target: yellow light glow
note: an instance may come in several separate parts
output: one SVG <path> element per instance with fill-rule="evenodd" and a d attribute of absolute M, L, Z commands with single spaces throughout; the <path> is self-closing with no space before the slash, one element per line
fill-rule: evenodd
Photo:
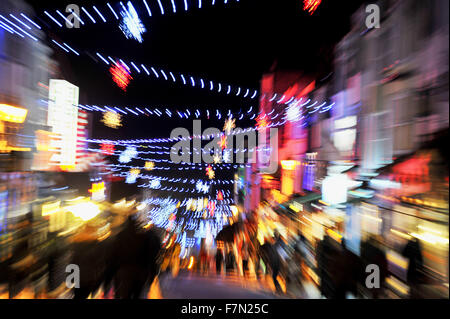
<path fill-rule="evenodd" d="M 392 233 L 397 235 L 405 239 L 410 240 L 412 237 L 409 235 L 405 233 L 392 229 L 389 230 L 392 232 Z"/>
<path fill-rule="evenodd" d="M 105 187 L 104 186 L 104 182 L 99 182 L 101 183 L 93 183 L 91 189 L 89 189 L 89 192 L 92 193 L 96 193 L 102 191 L 104 191 Z"/>
<path fill-rule="evenodd" d="M 148 170 L 153 170 L 155 166 L 154 162 L 148 161 L 146 162 L 145 163 L 145 169 Z"/>
<path fill-rule="evenodd" d="M 60 201 L 55 201 L 57 202 L 49 203 L 42 205 L 42 216 L 47 216 L 55 213 L 59 211 L 60 207 Z"/>
<path fill-rule="evenodd" d="M 409 295 L 409 291 L 408 287 L 403 284 L 398 280 L 393 277 L 389 277 L 387 278 L 386 279 L 386 283 L 405 295 Z"/>
<path fill-rule="evenodd" d="M 145 225 L 143 227 L 144 229 L 148 229 L 152 224 L 152 222 L 150 221 Z"/>
<path fill-rule="evenodd" d="M 294 170 L 296 166 L 297 162 L 298 161 L 292 160 L 283 160 L 281 161 L 282 169 L 289 170 Z"/>
<path fill-rule="evenodd" d="M 293 211 L 297 213 L 301 211 L 303 211 L 303 205 L 299 203 L 295 202 L 288 207 L 293 210 Z"/>
<path fill-rule="evenodd" d="M 0 120 L 8 122 L 18 123 L 22 123 L 25 121 L 27 114 L 28 110 L 23 108 L 18 107 L 5 104 L 0 104 Z"/>
<path fill-rule="evenodd" d="M 342 235 L 341 235 L 336 232 L 332 230 L 328 229 L 327 232 L 329 236 L 335 240 L 340 243 L 342 239 Z"/>
<path fill-rule="evenodd" d="M 435 235 L 427 232 L 427 233 L 420 234 L 416 233 L 411 233 L 410 235 L 414 237 L 424 241 L 430 244 L 434 244 L 432 245 L 439 244 L 444 244 L 448 245 L 449 243 L 449 238 L 447 238 L 440 236 Z"/>
<path fill-rule="evenodd" d="M 105 126 L 116 129 L 117 128 L 121 126 L 122 126 L 121 120 L 121 116 L 119 113 L 115 112 L 106 112 L 103 114 L 103 118 L 102 121 L 105 125 Z"/>
<path fill-rule="evenodd" d="M 136 206 L 137 210 L 142 210 L 148 205 L 144 202 L 140 203 L 137 207 Z"/>
<path fill-rule="evenodd" d="M 189 266 L 188 264 L 188 268 L 190 271 L 193 267 L 194 262 L 194 258 L 192 255 L 190 258 Z"/>
<path fill-rule="evenodd" d="M 237 216 L 238 212 L 238 208 L 234 205 L 231 205 L 230 208 L 232 212 L 233 216 Z"/>
<path fill-rule="evenodd" d="M 387 260 L 400 267 L 404 269 L 407 269 L 408 267 L 408 261 L 398 256 L 393 252 L 389 252 L 386 254 Z"/>
<path fill-rule="evenodd" d="M 75 165 L 61 165 L 59 166 L 62 171 L 68 171 L 73 170 L 75 169 Z"/>
<path fill-rule="evenodd" d="M 94 218 L 99 214 L 100 214 L 100 211 L 98 206 L 91 202 L 85 201 L 86 202 L 81 202 L 76 204 L 65 207 L 66 210 L 70 212 L 76 217 L 80 218 L 84 221 L 87 221 Z"/>
<path fill-rule="evenodd" d="M 322 205 L 330 206 L 330 204 L 321 200 L 319 200 L 319 203 L 324 204 Z"/>

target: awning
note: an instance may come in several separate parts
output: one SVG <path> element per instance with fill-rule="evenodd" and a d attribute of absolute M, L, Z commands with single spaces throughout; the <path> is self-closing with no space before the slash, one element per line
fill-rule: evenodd
<path fill-rule="evenodd" d="M 292 218 L 298 218 L 298 213 L 304 210 L 305 206 L 313 202 L 318 200 L 322 197 L 321 193 L 311 192 L 304 195 L 295 195 L 292 199 L 273 208 L 273 210 L 279 214 L 287 215 Z"/>

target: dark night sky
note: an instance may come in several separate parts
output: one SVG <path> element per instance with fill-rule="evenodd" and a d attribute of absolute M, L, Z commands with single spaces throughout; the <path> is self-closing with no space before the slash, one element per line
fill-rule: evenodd
<path fill-rule="evenodd" d="M 92 4 L 109 14 L 107 20 L 114 22 L 92 24 L 88 23 L 80 29 L 59 28 L 44 17 L 50 28 L 47 33 L 71 45 L 81 53 L 81 57 L 66 53 L 54 45 L 55 57 L 60 63 L 64 78 L 80 87 L 80 103 L 85 104 L 124 106 L 159 106 L 211 108 L 222 107 L 226 110 L 248 109 L 250 105 L 257 107 L 256 100 L 244 99 L 217 94 L 198 88 L 192 88 L 141 75 L 135 76 L 125 93 L 112 82 L 108 69 L 104 63 L 97 61 L 87 55 L 95 56 L 96 51 L 177 72 L 258 90 L 261 77 L 276 61 L 278 68 L 300 70 L 309 73 L 327 75 L 331 70 L 333 45 L 348 31 L 350 14 L 363 2 L 355 0 L 338 1 L 334 0 L 324 0 L 312 17 L 302 10 L 303 0 L 242 0 L 238 3 L 234 0 L 229 0 L 226 6 L 222 0 L 216 0 L 216 6 L 210 7 L 211 0 L 203 0 L 203 9 L 194 8 L 184 13 L 183 0 L 175 0 L 178 12 L 173 15 L 170 0 L 161 0 L 167 14 L 160 16 L 157 0 L 147 0 L 153 12 L 153 17 L 149 17 L 141 0 L 132 1 L 147 30 L 142 44 L 125 38 L 106 6 L 106 0 L 100 1 L 84 0 L 72 1 L 29 0 L 38 14 L 45 17 L 44 10 L 64 12 L 66 4 L 74 3 L 91 9 Z M 191 123 L 146 118 L 139 120 L 127 117 L 121 130 L 113 130 L 97 124 L 100 118 L 96 116 L 93 136 L 100 138 L 167 137 L 171 128 L 183 125 L 191 129 Z M 198 0 L 188 0 L 190 7 L 197 7 Z M 249 123 L 237 123 L 241 127 L 247 127 Z M 89 20 L 82 12 L 82 19 Z M 113 5 L 119 5 L 114 1 L 108 1 Z"/>

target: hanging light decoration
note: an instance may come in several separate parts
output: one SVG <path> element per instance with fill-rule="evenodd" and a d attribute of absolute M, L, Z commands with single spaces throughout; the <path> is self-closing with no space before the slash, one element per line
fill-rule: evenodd
<path fill-rule="evenodd" d="M 300 118 L 302 114 L 301 115 L 300 109 L 297 102 L 292 102 L 288 107 L 286 110 L 286 116 L 288 120 L 288 121 L 293 122 L 298 121 Z"/>
<path fill-rule="evenodd" d="M 235 119 L 234 119 L 230 116 L 225 122 L 223 130 L 227 133 L 225 134 L 230 134 L 231 131 L 234 127 L 235 129 Z"/>
<path fill-rule="evenodd" d="M 147 161 L 146 163 L 145 161 L 145 169 L 148 170 L 153 170 L 155 166 L 155 163 L 151 161 Z"/>
<path fill-rule="evenodd" d="M 222 148 L 223 151 L 227 146 L 227 137 L 224 135 L 222 135 L 219 142 L 218 141 L 218 145 Z"/>
<path fill-rule="evenodd" d="M 210 179 L 214 179 L 215 177 L 215 173 L 211 166 L 209 164 L 208 167 L 206 169 L 206 174 L 209 178 Z"/>
<path fill-rule="evenodd" d="M 131 77 L 129 69 L 123 64 L 121 62 L 117 62 L 111 66 L 110 71 L 111 74 L 113 78 L 113 80 L 122 90 L 126 91 L 126 89 L 129 83 L 133 78 Z"/>
<path fill-rule="evenodd" d="M 304 0 L 303 3 L 304 5 L 303 10 L 309 12 L 311 16 L 314 12 L 315 12 L 319 5 L 321 4 L 322 0 Z"/>
<path fill-rule="evenodd" d="M 119 26 L 122 31 L 125 35 L 127 39 L 134 39 L 140 43 L 144 42 L 143 41 L 142 34 L 146 32 L 146 29 L 139 17 L 131 2 L 128 1 L 126 9 L 121 2 L 122 8 L 121 14 L 122 16 L 122 21 Z"/>
<path fill-rule="evenodd" d="M 123 163 L 127 163 L 131 161 L 131 159 L 137 156 L 137 149 L 134 147 L 128 147 L 120 154 L 119 158 L 119 162 Z"/>
<path fill-rule="evenodd" d="M 221 162 L 221 157 L 217 154 L 216 153 L 213 157 L 213 160 L 215 164 L 217 164 Z"/>
<path fill-rule="evenodd" d="M 103 113 L 103 117 L 102 121 L 105 125 L 105 126 L 116 129 L 121 126 L 122 126 L 121 120 L 122 118 L 120 114 L 116 112 L 113 112 L 110 111 Z"/>
<path fill-rule="evenodd" d="M 256 125 L 257 129 L 262 129 L 270 125 L 270 121 L 265 113 L 261 113 L 256 119 Z"/>
<path fill-rule="evenodd" d="M 113 155 L 115 150 L 115 146 L 114 144 L 106 143 L 102 143 L 101 146 L 101 152 L 106 155 Z"/>

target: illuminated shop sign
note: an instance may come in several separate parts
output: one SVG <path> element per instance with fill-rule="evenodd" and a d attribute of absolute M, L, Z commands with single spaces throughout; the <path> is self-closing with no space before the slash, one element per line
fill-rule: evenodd
<path fill-rule="evenodd" d="M 64 80 L 57 80 L 51 79 L 49 87 L 48 125 L 52 127 L 52 132 L 60 135 L 61 137 L 58 144 L 59 152 L 52 157 L 52 161 L 57 165 L 68 167 L 74 167 L 76 163 L 77 130 L 78 120 L 78 108 L 79 88 Z"/>

